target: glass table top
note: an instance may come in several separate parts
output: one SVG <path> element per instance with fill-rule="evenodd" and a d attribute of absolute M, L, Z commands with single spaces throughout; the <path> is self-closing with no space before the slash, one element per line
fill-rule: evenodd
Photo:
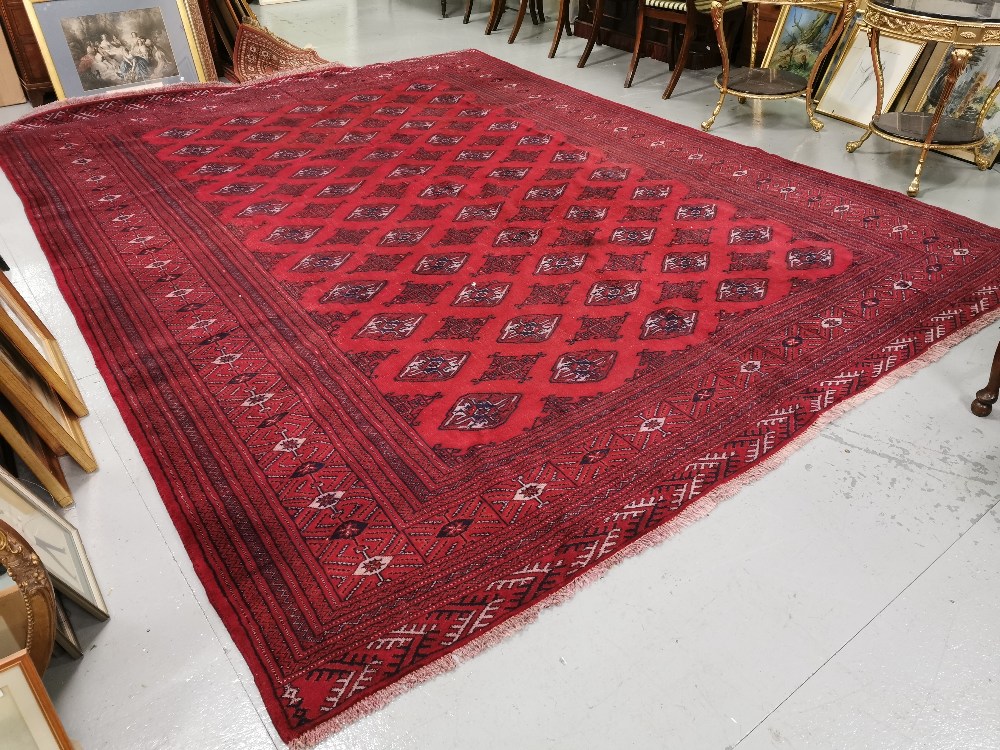
<path fill-rule="evenodd" d="M 871 0 L 871 6 L 893 9 L 905 12 L 909 11 L 919 15 L 937 17 L 953 20 L 986 22 L 993 21 L 1000 23 L 1000 0 Z"/>

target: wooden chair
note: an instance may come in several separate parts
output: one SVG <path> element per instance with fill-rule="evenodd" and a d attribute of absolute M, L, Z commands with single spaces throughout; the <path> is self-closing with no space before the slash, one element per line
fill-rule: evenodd
<path fill-rule="evenodd" d="M 1000 394 L 1000 345 L 998 345 L 992 364 L 988 382 L 984 388 L 977 392 L 976 397 L 971 406 L 972 411 L 976 416 L 984 417 L 989 415 Z"/>
<path fill-rule="evenodd" d="M 517 16 L 514 27 L 507 43 L 513 43 L 519 31 L 526 12 L 530 11 L 533 24 L 537 25 L 545 20 L 542 11 L 542 0 L 520 0 Z M 502 16 L 506 9 L 506 0 L 492 0 L 485 33 L 489 35 L 498 28 Z M 467 0 L 466 9 L 463 22 L 468 24 L 474 0 Z M 568 0 L 562 0 L 562 2 L 568 3 Z"/>
<path fill-rule="evenodd" d="M 671 61 L 672 76 L 662 96 L 663 99 L 669 99 L 685 66 L 699 18 L 709 14 L 711 7 L 711 0 L 638 0 L 634 50 L 625 82 L 625 88 L 631 87 L 641 54 L 642 37 L 646 19 L 669 22 L 672 26 L 668 38 L 667 56 Z M 683 35 L 679 51 L 674 55 L 675 26 L 683 26 Z M 723 9 L 724 13 L 742 6 L 742 0 L 723 0 Z"/>

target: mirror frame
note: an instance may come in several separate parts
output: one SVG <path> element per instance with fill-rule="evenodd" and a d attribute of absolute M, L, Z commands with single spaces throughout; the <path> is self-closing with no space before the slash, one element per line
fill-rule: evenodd
<path fill-rule="evenodd" d="M 43 673 L 49 662 L 52 654 L 56 627 L 54 591 L 50 580 L 38 556 L 24 538 L 7 523 L 0 519 L 0 562 L 18 587 L 27 612 L 28 629 L 26 649 L 39 674 Z"/>

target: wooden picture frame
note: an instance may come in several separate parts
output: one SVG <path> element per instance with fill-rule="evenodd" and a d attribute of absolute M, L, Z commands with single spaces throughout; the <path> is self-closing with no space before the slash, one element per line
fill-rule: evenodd
<path fill-rule="evenodd" d="M 25 487 L 21 482 L 4 470 L 0 468 L 0 518 L 24 536 L 40 558 L 55 587 L 90 614 L 101 620 L 107 620 L 110 615 L 77 529 L 65 520 Z"/>
<path fill-rule="evenodd" d="M 16 586 L 16 595 L 4 598 L 4 606 L 12 608 L 0 621 L 6 625 L 9 616 L 13 615 L 13 626 L 18 632 L 12 634 L 17 642 L 17 649 L 25 650 L 39 673 L 43 673 L 49 663 L 52 653 L 56 629 L 54 591 L 40 558 L 22 535 L 8 523 L 0 519 L 0 563 Z"/>
<path fill-rule="evenodd" d="M 0 274 L 0 332 L 48 385 L 55 391 L 74 414 L 79 417 L 87 416 L 88 410 L 58 343 L 49 330 L 33 311 L 7 277 Z"/>
<path fill-rule="evenodd" d="M 945 116 L 955 116 L 959 108 L 963 110 L 961 118 L 975 121 L 983 103 L 1000 77 L 1000 46 L 976 47 L 968 64 L 960 75 L 944 112 Z M 935 96 L 949 68 L 950 44 L 942 42 L 935 44 L 928 62 L 913 88 L 913 93 L 903 107 L 903 111 L 922 112 L 933 112 L 937 103 Z M 992 103 L 983 124 L 987 140 L 981 147 L 988 164 L 992 166 L 1000 155 L 1000 97 Z M 942 149 L 941 152 L 974 163 L 975 157 L 973 149 Z"/>
<path fill-rule="evenodd" d="M 808 79 L 821 51 L 835 28 L 838 8 L 835 4 L 830 6 L 816 5 L 782 5 L 769 43 L 760 67 L 791 72 Z"/>
<path fill-rule="evenodd" d="M 74 501 L 58 458 L 16 412 L 7 400 L 0 394 L 0 436 L 9 446 L 60 507 L 70 507 Z"/>
<path fill-rule="evenodd" d="M 5 738 L 11 748 L 36 748 L 40 750 L 73 750 L 73 746 L 35 667 L 26 651 L 22 650 L 0 661 L 0 715 L 3 719 Z"/>
<path fill-rule="evenodd" d="M 819 89 L 823 93 L 817 98 L 816 111 L 862 127 L 868 127 L 875 111 L 876 99 L 876 83 L 867 33 L 862 33 L 861 25 L 855 24 L 849 34 L 845 34 L 833 56 L 833 61 L 825 74 Z M 884 88 L 883 112 L 890 111 L 925 47 L 925 43 L 915 42 L 882 33 L 878 42 L 883 72 Z"/>
<path fill-rule="evenodd" d="M 58 99 L 129 90 L 142 90 L 177 83 L 207 81 L 206 65 L 212 65 L 213 61 L 197 0 L 23 0 Z"/>
<path fill-rule="evenodd" d="M 97 470 L 97 462 L 77 418 L 67 412 L 61 400 L 52 388 L 39 377 L 23 357 L 4 339 L 0 339 L 0 391 L 38 435 L 57 455 L 69 454 L 84 471 L 91 472 Z"/>

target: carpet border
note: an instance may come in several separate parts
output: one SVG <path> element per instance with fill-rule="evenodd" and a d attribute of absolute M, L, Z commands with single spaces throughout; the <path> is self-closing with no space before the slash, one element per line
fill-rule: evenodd
<path fill-rule="evenodd" d="M 413 671 L 377 692 L 285 744 L 290 750 L 308 750 L 352 724 L 380 710 L 414 687 L 450 672 L 489 649 L 500 646 L 510 637 L 537 620 L 545 609 L 565 603 L 586 587 L 602 579 L 610 569 L 659 545 L 712 513 L 721 503 L 734 497 L 746 487 L 778 468 L 799 449 L 817 437 L 828 426 L 856 408 L 941 359 L 955 347 L 1000 321 L 1000 307 L 982 315 L 951 335 L 932 344 L 927 350 L 890 373 L 884 374 L 872 385 L 822 412 L 813 423 L 758 464 L 697 499 L 674 518 L 630 543 L 519 614 L 511 617 L 470 642 L 444 655 L 431 664 Z"/>

